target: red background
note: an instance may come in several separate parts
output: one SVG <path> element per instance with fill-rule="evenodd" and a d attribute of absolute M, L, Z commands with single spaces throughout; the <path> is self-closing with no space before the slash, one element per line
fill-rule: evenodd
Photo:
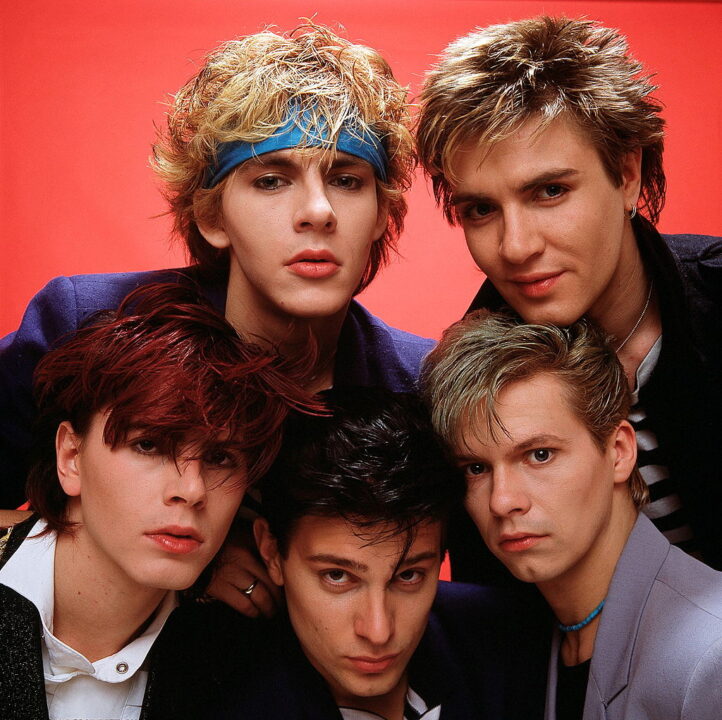
<path fill-rule="evenodd" d="M 182 249 L 168 244 L 168 219 L 155 217 L 165 210 L 147 161 L 155 123 L 162 123 L 166 97 L 192 75 L 205 52 L 221 41 L 274 24 L 284 31 L 297 25 L 299 17 L 315 15 L 317 22 L 344 26 L 347 38 L 377 47 L 390 62 L 400 80 L 417 92 L 425 70 L 449 41 L 477 26 L 544 13 L 586 16 L 618 28 L 628 36 L 634 53 L 656 72 L 668 124 L 666 159 L 669 180 L 668 203 L 661 222 L 662 231 L 719 233 L 722 226 L 719 196 L 722 137 L 722 5 L 710 2 L 571 2 L 379 0 L 276 0 L 269 2 L 234 0 L 14 0 L 5 0 L 0 18 L 0 220 L 0 335 L 16 327 L 28 300 L 52 275 L 171 267 L 183 264 Z M 361 300 L 392 324 L 432 337 L 462 313 L 482 277 L 467 256 L 460 230 L 446 227 L 421 177 L 410 195 L 411 208 L 401 246 L 402 256 L 383 272 Z"/>

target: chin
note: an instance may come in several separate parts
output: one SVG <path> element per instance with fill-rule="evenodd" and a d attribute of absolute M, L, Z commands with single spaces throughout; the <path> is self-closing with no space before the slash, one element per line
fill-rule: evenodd
<path fill-rule="evenodd" d="M 371 682 L 359 680 L 357 686 L 348 688 L 347 692 L 349 696 L 362 698 L 377 697 L 385 695 L 393 690 L 399 682 L 399 678 L 395 677 L 379 677 Z"/>
<path fill-rule="evenodd" d="M 178 591 L 186 590 L 194 584 L 201 574 L 194 569 L 189 569 L 185 571 L 181 571 L 177 568 L 163 569 L 159 568 L 140 573 L 136 573 L 134 578 L 139 585 L 149 588 Z"/>
<path fill-rule="evenodd" d="M 561 327 L 566 327 L 573 324 L 582 317 L 584 313 L 575 309 L 571 309 L 551 307 L 546 308 L 542 307 L 532 307 L 530 308 L 523 308 L 517 311 L 525 322 L 531 324 L 540 324 L 549 323 Z"/>

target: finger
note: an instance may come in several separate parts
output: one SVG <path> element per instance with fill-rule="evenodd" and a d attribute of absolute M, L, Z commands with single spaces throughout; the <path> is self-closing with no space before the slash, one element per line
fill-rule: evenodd
<path fill-rule="evenodd" d="M 9 527 L 23 521 L 32 515 L 32 511 L 8 510 L 0 510 L 0 527 Z"/>
<path fill-rule="evenodd" d="M 256 579 L 265 586 L 265 594 L 270 595 L 271 607 L 277 607 L 281 604 L 283 595 L 281 589 L 271 579 L 264 563 L 246 549 L 230 545 L 225 547 L 217 565 L 214 575 L 214 579 L 217 577 L 236 587 L 240 593 L 249 586 Z M 212 582 L 210 591 L 210 595 L 215 595 Z M 268 604 L 264 598 L 261 603 L 265 608 Z"/>
<path fill-rule="evenodd" d="M 243 593 L 244 588 L 240 588 L 236 587 L 237 592 L 244 595 L 257 609 L 262 616 L 270 618 L 278 611 L 278 605 L 276 599 L 268 586 L 259 579 L 249 596 Z"/>
<path fill-rule="evenodd" d="M 246 596 L 234 585 L 221 578 L 214 578 L 208 589 L 208 594 L 220 601 L 224 603 L 245 616 L 254 618 L 260 616 L 260 611 L 249 597 Z"/>

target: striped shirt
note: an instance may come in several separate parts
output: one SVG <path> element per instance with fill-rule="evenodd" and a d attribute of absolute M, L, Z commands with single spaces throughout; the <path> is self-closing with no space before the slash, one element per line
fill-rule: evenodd
<path fill-rule="evenodd" d="M 676 489 L 675 478 L 671 477 L 664 453 L 650 424 L 645 410 L 638 402 L 639 389 L 647 383 L 657 363 L 662 347 L 661 334 L 645 357 L 637 370 L 635 388 L 632 394 L 632 407 L 628 418 L 636 433 L 638 453 L 637 463 L 642 476 L 649 489 L 650 501 L 642 510 L 671 543 L 694 556 L 697 549 L 688 519 Z"/>

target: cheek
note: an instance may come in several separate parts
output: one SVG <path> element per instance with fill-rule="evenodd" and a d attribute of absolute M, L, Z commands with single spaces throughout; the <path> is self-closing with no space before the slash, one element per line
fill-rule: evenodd
<path fill-rule="evenodd" d="M 497 252 L 495 252 L 493 243 L 490 237 L 480 229 L 464 227 L 464 233 L 467 247 L 476 265 L 488 274 L 493 273 L 494 267 L 494 259 L 499 257 Z"/>
<path fill-rule="evenodd" d="M 215 542 L 218 546 L 222 544 L 235 517 L 245 492 L 244 488 L 229 490 L 220 487 L 210 491 L 207 507 L 210 529 L 213 535 Z"/>
<path fill-rule="evenodd" d="M 473 483 L 468 486 L 464 502 L 465 507 L 469 515 L 476 525 L 485 540 L 488 533 L 488 526 L 490 521 L 491 513 L 489 507 L 489 500 L 488 493 L 485 488 L 477 486 Z"/>

